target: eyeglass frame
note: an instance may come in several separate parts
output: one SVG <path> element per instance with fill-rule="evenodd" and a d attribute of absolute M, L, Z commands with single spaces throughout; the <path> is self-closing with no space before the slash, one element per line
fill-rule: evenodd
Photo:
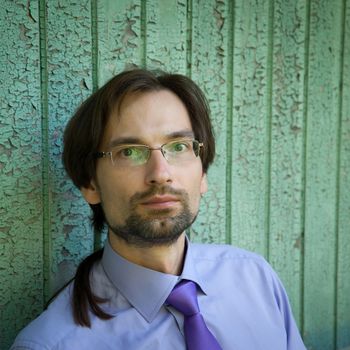
<path fill-rule="evenodd" d="M 197 159 L 199 155 L 200 157 L 200 152 L 201 148 L 204 148 L 204 144 L 195 139 L 189 139 L 186 138 L 182 139 L 177 139 L 169 141 L 165 143 L 158 147 L 151 147 L 147 145 L 141 144 L 121 144 L 116 147 L 115 148 L 123 146 L 124 147 L 131 147 L 133 146 L 140 147 L 140 146 L 148 149 L 149 150 L 149 154 L 145 161 L 139 164 L 133 166 L 139 166 L 147 164 L 150 158 L 151 154 L 152 151 L 156 150 L 160 150 L 164 158 L 169 162 L 167 158 L 163 149 L 164 146 L 175 142 L 188 141 L 194 143 L 196 143 L 198 148 L 198 154 L 194 151 L 194 147 L 192 147 L 193 149 L 193 153 Z M 94 153 L 95 158 L 106 158 L 109 156 L 113 167 L 117 166 L 113 160 L 113 152 L 118 151 L 115 149 L 110 150 L 112 151 L 102 151 Z"/>

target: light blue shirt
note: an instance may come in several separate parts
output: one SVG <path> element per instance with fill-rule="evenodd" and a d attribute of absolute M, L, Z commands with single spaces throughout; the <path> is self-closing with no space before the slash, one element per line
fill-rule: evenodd
<path fill-rule="evenodd" d="M 215 336 L 224 350 L 306 350 L 294 321 L 285 290 L 277 276 L 268 263 L 261 257 L 253 253 L 225 245 L 207 245 L 187 243 L 187 252 L 181 276 L 168 275 L 133 264 L 115 253 L 107 241 L 102 260 L 95 264 L 91 278 L 94 294 L 110 300 L 103 305 L 103 309 L 115 317 L 109 320 L 102 320 L 91 314 L 91 328 L 78 326 L 73 321 L 71 309 L 71 299 L 72 285 L 68 286 L 39 317 L 27 326 L 17 337 L 11 350 L 29 349 L 34 350 L 119 350 L 181 350 L 186 348 L 183 332 L 183 316 L 172 308 L 164 305 L 166 299 L 177 282 L 182 279 L 192 280 L 198 284 L 198 299 L 201 312 L 208 327 Z"/>

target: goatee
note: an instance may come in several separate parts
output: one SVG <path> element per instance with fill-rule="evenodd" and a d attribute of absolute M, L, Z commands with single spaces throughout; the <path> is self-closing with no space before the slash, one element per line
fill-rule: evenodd
<path fill-rule="evenodd" d="M 129 244 L 138 247 L 164 246 L 168 246 L 176 242 L 180 236 L 195 220 L 197 213 L 191 213 L 189 206 L 189 198 L 187 193 L 183 191 L 174 189 L 168 186 L 162 187 L 151 187 L 148 191 L 134 194 L 130 200 L 131 215 L 126 220 L 124 225 L 116 225 L 106 218 L 110 230 L 116 235 L 124 240 Z M 156 195 L 175 195 L 181 207 L 179 213 L 172 215 L 173 209 L 169 209 L 153 210 L 148 213 L 150 215 L 143 215 L 136 213 L 137 205 L 143 201 Z"/>

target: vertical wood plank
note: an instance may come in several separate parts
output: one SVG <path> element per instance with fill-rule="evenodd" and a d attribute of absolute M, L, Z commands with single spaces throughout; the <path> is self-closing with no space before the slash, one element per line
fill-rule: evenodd
<path fill-rule="evenodd" d="M 307 124 L 306 163 L 305 209 L 305 256 L 304 329 L 306 343 L 310 349 L 320 349 L 327 350 L 334 349 L 335 343 L 335 286 L 337 234 L 336 230 L 337 211 L 337 174 L 338 158 L 337 151 L 339 124 L 340 66 L 342 10 L 342 1 L 335 1 L 319 0 L 311 2 L 310 19 L 310 29 L 308 89 Z"/>
<path fill-rule="evenodd" d="M 97 31 L 98 37 L 98 78 L 99 86 L 102 86 L 108 79 L 124 70 L 133 66 L 142 66 L 144 62 L 145 41 L 142 32 L 142 25 L 141 14 L 142 8 L 140 0 L 126 0 L 120 1 L 108 0 L 98 1 L 98 27 Z"/>
<path fill-rule="evenodd" d="M 292 304 L 295 317 L 301 326 L 301 301 L 303 234 L 303 200 L 304 138 L 305 129 L 304 120 L 304 81 L 305 67 L 304 54 L 306 23 L 306 6 L 305 1 L 288 2 L 281 0 L 276 0 L 274 5 L 273 70 L 272 93 L 271 150 L 271 172 L 269 250 L 269 261 L 275 267 L 285 286 Z"/>
<path fill-rule="evenodd" d="M 350 196 L 350 1 L 218 0 L 127 0 L 39 1 L 5 0 L 0 9 L 1 45 L 0 102 L 0 348 L 6 349 L 19 329 L 42 310 L 43 301 L 73 274 L 77 263 L 93 249 L 93 237 L 88 218 L 90 210 L 66 177 L 61 164 L 62 134 L 65 124 L 79 103 L 89 95 L 96 84 L 95 71 L 99 87 L 112 76 L 133 65 L 164 69 L 188 74 L 203 88 L 210 102 L 217 141 L 217 159 L 209 174 L 209 192 L 204 198 L 201 213 L 190 234 L 196 241 L 232 243 L 261 253 L 268 257 L 286 285 L 298 322 L 304 324 L 306 343 L 310 349 L 342 349 L 350 345 Z M 303 182 L 305 179 L 305 257 L 303 262 L 302 256 Z M 305 18 L 310 3 L 310 43 L 303 40 L 309 24 Z M 97 23 L 91 20 L 91 6 L 97 8 Z M 304 284 L 304 305 L 300 305 L 300 291 Z M 304 90 L 304 72 L 308 83 Z M 301 268 L 305 263 L 304 281 Z M 303 142 L 307 152 L 303 156 Z M 307 116 L 303 121 L 303 108 Z M 40 41 L 42 46 L 40 63 Z"/>
<path fill-rule="evenodd" d="M 269 169 L 269 146 L 270 118 L 268 68 L 269 32 L 269 16 L 270 6 L 269 1 L 251 0 L 237 0 L 234 7 L 235 17 L 234 33 L 233 84 L 232 156 L 233 161 L 232 176 L 232 242 L 236 245 L 255 251 L 267 256 L 267 225 Z"/>
<path fill-rule="evenodd" d="M 77 265 L 87 254 L 91 253 L 93 245 L 93 236 L 89 219 L 90 209 L 83 200 L 79 192 L 66 177 L 61 160 L 62 144 L 62 136 L 64 127 L 79 103 L 87 97 L 92 91 L 91 54 L 91 5 L 89 0 L 75 2 L 47 1 L 47 64 L 48 73 L 47 90 L 49 99 L 47 120 L 48 134 L 48 160 L 49 186 L 48 201 L 50 217 L 49 226 L 45 228 L 49 247 L 52 251 L 51 256 L 47 253 L 47 264 L 53 264 L 47 268 L 49 272 L 46 298 L 74 274 Z"/>
<path fill-rule="evenodd" d="M 339 236 L 338 248 L 339 250 L 338 259 L 337 286 L 337 321 L 336 319 L 337 330 L 336 349 L 342 349 L 350 345 L 350 1 L 345 1 L 346 7 L 344 10 L 344 33 L 342 65 L 342 110 L 340 152 L 339 192 L 338 232 Z"/>
<path fill-rule="evenodd" d="M 43 261 L 42 248 L 42 209 L 41 196 L 42 178 L 41 155 L 40 73 L 39 25 L 38 4 L 21 1 L 4 1 L 0 8 L 0 60 L 1 64 L 0 73 L 0 226 L 0 349 L 7 349 L 18 331 L 34 316 L 40 312 L 43 304 L 42 281 L 42 265 Z"/>
<path fill-rule="evenodd" d="M 192 0 L 192 24 L 190 76 L 203 90 L 207 97 L 210 105 L 213 125 L 215 130 L 217 153 L 215 163 L 209 170 L 209 190 L 202 199 L 201 212 L 191 230 L 191 238 L 196 241 L 209 242 L 226 242 L 226 236 L 226 202 L 225 183 L 231 179 L 226 179 L 226 142 L 227 122 L 226 118 L 227 88 L 227 76 L 228 36 L 229 8 L 228 4 L 221 1 L 208 1 Z"/>
<path fill-rule="evenodd" d="M 155 0 L 151 1 L 147 0 L 146 3 L 145 19 L 146 23 L 145 29 L 146 49 L 146 66 L 150 69 L 155 69 L 160 68 L 169 72 L 186 74 L 186 44 L 187 18 L 186 14 L 187 6 L 187 0 L 181 0 L 177 1 L 169 0 Z"/>
<path fill-rule="evenodd" d="M 143 67 L 145 64 L 145 54 L 146 46 L 144 28 L 145 24 L 144 13 L 144 7 L 141 3 L 141 0 L 136 1 L 132 0 L 117 1 L 111 0 L 98 1 L 97 12 L 97 59 L 98 63 L 97 78 L 99 87 L 114 76 L 126 69 L 130 69 L 136 66 Z M 95 243 L 95 247 L 102 246 L 107 234 L 104 231 Z"/>

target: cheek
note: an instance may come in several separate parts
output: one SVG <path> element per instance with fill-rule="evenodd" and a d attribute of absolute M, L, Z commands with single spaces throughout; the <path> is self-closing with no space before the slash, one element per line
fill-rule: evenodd
<path fill-rule="evenodd" d="M 128 201 L 117 187 L 105 189 L 101 192 L 101 202 L 107 221 L 112 225 L 122 225 L 125 223 L 125 219 L 130 215 Z"/>
<path fill-rule="evenodd" d="M 200 180 L 200 178 L 198 178 L 194 185 L 192 182 L 191 187 L 191 189 L 188 193 L 190 200 L 190 204 L 192 208 L 192 209 L 196 209 L 199 207 L 201 196 L 203 192 L 202 191 L 203 188 L 202 183 Z"/>
<path fill-rule="evenodd" d="M 100 174 L 99 188 L 102 202 L 106 212 L 111 214 L 121 216 L 125 214 L 129 209 L 130 199 L 138 190 L 137 182 L 134 174 L 129 172 L 127 173 L 119 172 L 115 172 L 108 177 L 104 177 Z"/>
<path fill-rule="evenodd" d="M 98 174 L 98 181 L 99 187 L 101 194 L 102 199 L 106 201 L 116 201 L 120 199 L 127 198 L 129 192 L 131 192 L 134 186 L 132 185 L 133 181 L 132 175 L 123 172 L 117 171 L 105 171 L 101 170 Z"/>
<path fill-rule="evenodd" d="M 127 207 L 128 201 L 130 197 L 126 191 L 125 192 L 125 188 L 126 187 L 114 185 L 116 186 L 107 186 L 102 189 L 101 187 L 101 196 L 102 202 L 106 205 L 114 207 Z"/>

